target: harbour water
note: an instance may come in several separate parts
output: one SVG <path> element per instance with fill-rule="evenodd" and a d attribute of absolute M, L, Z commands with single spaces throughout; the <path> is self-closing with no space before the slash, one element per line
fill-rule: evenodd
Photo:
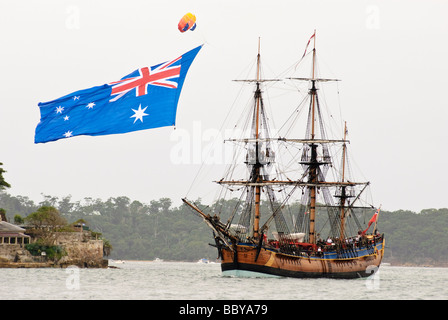
<path fill-rule="evenodd" d="M 125 261 L 121 263 L 109 263 L 117 268 L 99 269 L 81 269 L 74 267 L 63 269 L 0 269 L 1 284 L 0 289 L 0 300 L 158 300 L 250 300 L 254 299 L 269 300 L 300 300 L 304 299 L 335 300 L 443 300 L 448 299 L 448 268 L 438 268 L 382 266 L 376 274 L 366 279 L 345 280 L 325 279 L 263 278 L 246 278 L 226 277 L 222 275 L 219 263 L 167 262 L 144 261 Z"/>

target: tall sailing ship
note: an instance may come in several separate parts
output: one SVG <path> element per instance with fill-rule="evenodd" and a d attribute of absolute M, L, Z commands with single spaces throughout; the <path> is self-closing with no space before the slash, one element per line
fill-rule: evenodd
<path fill-rule="evenodd" d="M 211 212 L 186 198 L 181 199 L 200 216 L 212 230 L 223 274 L 237 276 L 264 276 L 354 278 L 370 276 L 378 269 L 383 258 L 385 245 L 384 235 L 378 234 L 377 223 L 380 209 L 362 202 L 362 197 L 370 182 L 357 182 L 349 176 L 348 145 L 346 124 L 340 137 L 328 138 L 320 98 L 320 87 L 323 83 L 338 80 L 319 78 L 316 74 L 315 32 L 305 48 L 304 58 L 310 42 L 313 38 L 311 77 L 290 77 L 287 81 L 304 81 L 308 83 L 307 93 L 292 117 L 300 113 L 301 108 L 307 110 L 305 138 L 272 137 L 263 98 L 262 85 L 279 79 L 262 79 L 260 75 L 260 44 L 258 48 L 256 79 L 246 81 L 256 85 L 248 119 L 249 136 L 226 140 L 243 145 L 244 155 L 238 158 L 245 168 L 245 177 L 233 178 L 236 171 L 231 165 L 224 177 L 216 182 L 226 191 L 239 193 L 233 211 L 226 217 L 222 217 L 218 205 L 213 206 Z M 362 216 L 369 218 L 367 229 L 361 222 Z M 338 157 L 332 146 L 340 153 Z M 282 166 L 281 160 L 289 162 Z M 328 178 L 333 170 L 333 179 Z M 291 165 L 296 165 L 297 169 L 291 169 Z"/>

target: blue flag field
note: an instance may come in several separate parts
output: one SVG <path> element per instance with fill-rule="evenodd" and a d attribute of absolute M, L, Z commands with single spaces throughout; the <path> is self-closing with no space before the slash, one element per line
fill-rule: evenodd
<path fill-rule="evenodd" d="M 190 66 L 202 46 L 199 46 L 175 59 L 150 67 L 144 67 L 137 70 L 117 81 L 87 89 L 77 91 L 55 100 L 38 104 L 42 116 L 35 130 L 35 143 L 44 143 L 81 135 L 97 136 L 123 133 L 154 128 L 175 125 L 177 107 L 183 84 Z"/>

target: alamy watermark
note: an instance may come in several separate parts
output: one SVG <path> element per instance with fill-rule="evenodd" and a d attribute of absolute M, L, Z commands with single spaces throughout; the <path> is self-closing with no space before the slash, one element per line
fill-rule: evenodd
<path fill-rule="evenodd" d="M 80 10 L 79 6 L 75 5 L 68 5 L 65 10 L 67 15 L 65 21 L 65 27 L 69 30 L 79 30 L 80 28 Z"/>
<path fill-rule="evenodd" d="M 365 11 L 366 15 L 365 26 L 368 30 L 379 30 L 380 28 L 380 10 L 378 5 L 368 5 Z"/>
<path fill-rule="evenodd" d="M 366 272 L 371 274 L 365 281 L 366 288 L 369 290 L 378 290 L 380 286 L 380 274 L 379 267 L 375 266 L 369 266 L 368 268 L 367 266 Z"/>
<path fill-rule="evenodd" d="M 66 288 L 69 290 L 79 290 L 80 288 L 80 271 L 79 267 L 75 266 L 69 266 L 66 268 L 66 272 L 68 275 L 66 279 Z"/>
<path fill-rule="evenodd" d="M 262 138 L 258 139 L 258 148 L 256 149 L 255 139 L 251 135 L 250 130 L 245 131 L 234 129 L 225 130 L 222 132 L 215 128 L 211 128 L 203 129 L 201 121 L 194 121 L 192 131 L 178 128 L 171 133 L 170 137 L 170 141 L 175 142 L 170 151 L 170 157 L 171 163 L 176 165 L 183 164 L 224 164 L 241 163 L 254 164 L 257 160 L 262 163 L 273 163 L 275 160 L 275 155 L 277 151 L 277 144 L 272 143 L 267 139 Z M 272 137 L 277 136 L 271 129 Z"/>

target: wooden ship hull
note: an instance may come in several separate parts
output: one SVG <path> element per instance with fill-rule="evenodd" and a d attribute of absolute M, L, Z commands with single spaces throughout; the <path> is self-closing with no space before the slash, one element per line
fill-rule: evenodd
<path fill-rule="evenodd" d="M 359 248 L 352 248 L 339 251 L 333 250 L 325 251 L 320 254 L 310 254 L 304 253 L 300 256 L 277 252 L 275 249 L 265 248 L 258 249 L 255 245 L 241 244 L 234 246 L 233 250 L 227 247 L 221 249 L 221 266 L 223 275 L 243 277 L 246 276 L 273 276 L 303 278 L 318 278 L 323 277 L 349 279 L 367 277 L 375 273 L 379 267 L 384 254 L 385 242 L 384 237 L 379 237 L 372 245 Z"/>

